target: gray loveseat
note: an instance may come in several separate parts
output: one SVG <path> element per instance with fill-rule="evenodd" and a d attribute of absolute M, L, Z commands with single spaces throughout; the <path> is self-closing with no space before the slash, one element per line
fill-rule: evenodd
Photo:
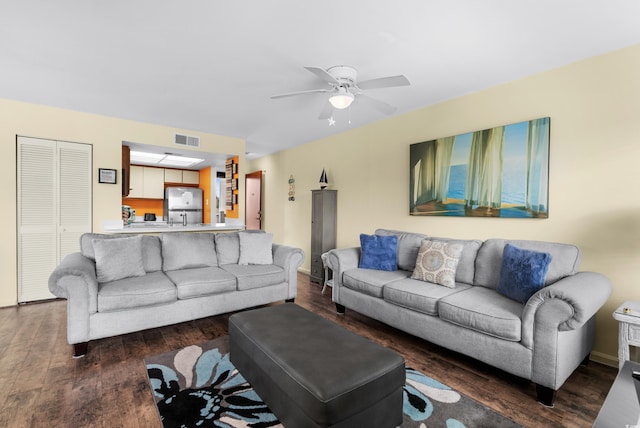
<path fill-rule="evenodd" d="M 271 243 L 271 234 L 243 232 L 219 233 L 191 233 L 170 232 L 159 235 L 126 235 L 84 234 L 81 238 L 81 252 L 70 254 L 58 265 L 49 277 L 49 289 L 55 296 L 67 299 L 67 343 L 74 345 L 74 356 L 78 357 L 86 354 L 88 341 L 191 320 L 284 300 L 293 301 L 297 293 L 297 270 L 304 260 L 304 254 L 301 249 Z"/>
<path fill-rule="evenodd" d="M 595 338 L 595 314 L 611 294 L 612 287 L 607 278 L 595 272 L 578 272 L 581 251 L 573 245 L 523 240 L 449 240 L 420 234 L 378 229 L 376 235 L 397 237 L 397 270 L 360 269 L 361 247 L 330 250 L 326 262 L 333 272 L 333 297 L 338 313 L 344 313 L 346 307 L 441 346 L 469 356 L 515 375 L 536 382 L 538 401 L 552 407 L 556 392 L 579 365 L 588 360 Z M 496 290 L 501 272 L 503 255 L 506 244 L 549 254 L 551 259 L 542 288 L 522 303 L 505 296 Z M 410 278 L 416 265 L 416 259 L 423 240 L 447 241 L 463 244 L 455 275 L 454 288 Z"/>

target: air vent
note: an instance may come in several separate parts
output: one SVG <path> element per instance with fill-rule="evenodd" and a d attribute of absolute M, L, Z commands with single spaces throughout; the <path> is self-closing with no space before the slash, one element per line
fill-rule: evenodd
<path fill-rule="evenodd" d="M 184 135 L 182 134 L 175 134 L 175 136 L 174 143 L 177 145 L 191 147 L 199 148 L 200 146 L 200 137 Z"/>

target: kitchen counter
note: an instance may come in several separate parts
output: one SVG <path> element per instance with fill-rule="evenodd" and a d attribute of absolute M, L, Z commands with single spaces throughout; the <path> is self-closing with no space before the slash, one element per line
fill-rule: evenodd
<path fill-rule="evenodd" d="M 229 231 L 244 230 L 244 225 L 240 224 L 228 224 L 224 223 L 206 224 L 193 224 L 185 226 L 178 224 L 170 225 L 165 222 L 135 222 L 129 225 L 118 227 L 114 225 L 104 225 L 104 232 L 109 233 L 123 233 L 127 234 L 136 233 L 154 233 L 177 232 L 192 232 L 215 231 Z"/>

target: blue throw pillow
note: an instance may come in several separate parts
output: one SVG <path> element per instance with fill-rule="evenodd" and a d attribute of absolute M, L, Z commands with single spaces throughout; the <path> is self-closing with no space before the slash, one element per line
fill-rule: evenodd
<path fill-rule="evenodd" d="M 497 287 L 497 291 L 505 296 L 525 304 L 531 296 L 544 287 L 546 275 L 552 258 L 549 253 L 538 252 L 519 248 L 510 244 L 506 244 L 503 251 L 503 256 L 501 269 Z"/>
<path fill-rule="evenodd" d="M 359 268 L 392 271 L 397 271 L 397 251 L 398 243 L 397 236 L 393 235 L 389 236 L 360 234 L 361 252 Z"/>

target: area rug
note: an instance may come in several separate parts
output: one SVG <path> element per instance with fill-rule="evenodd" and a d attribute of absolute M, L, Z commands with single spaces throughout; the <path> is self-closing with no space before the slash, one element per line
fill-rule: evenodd
<path fill-rule="evenodd" d="M 283 426 L 229 360 L 228 337 L 224 336 L 199 345 L 194 345 L 144 359 L 147 373 L 160 418 L 165 428 L 176 427 L 213 427 L 222 428 L 253 427 L 257 428 L 280 427 Z M 403 428 L 435 428 L 490 427 L 494 428 L 521 427 L 516 423 L 416 370 L 407 367 L 403 407 L 404 411 Z"/>

